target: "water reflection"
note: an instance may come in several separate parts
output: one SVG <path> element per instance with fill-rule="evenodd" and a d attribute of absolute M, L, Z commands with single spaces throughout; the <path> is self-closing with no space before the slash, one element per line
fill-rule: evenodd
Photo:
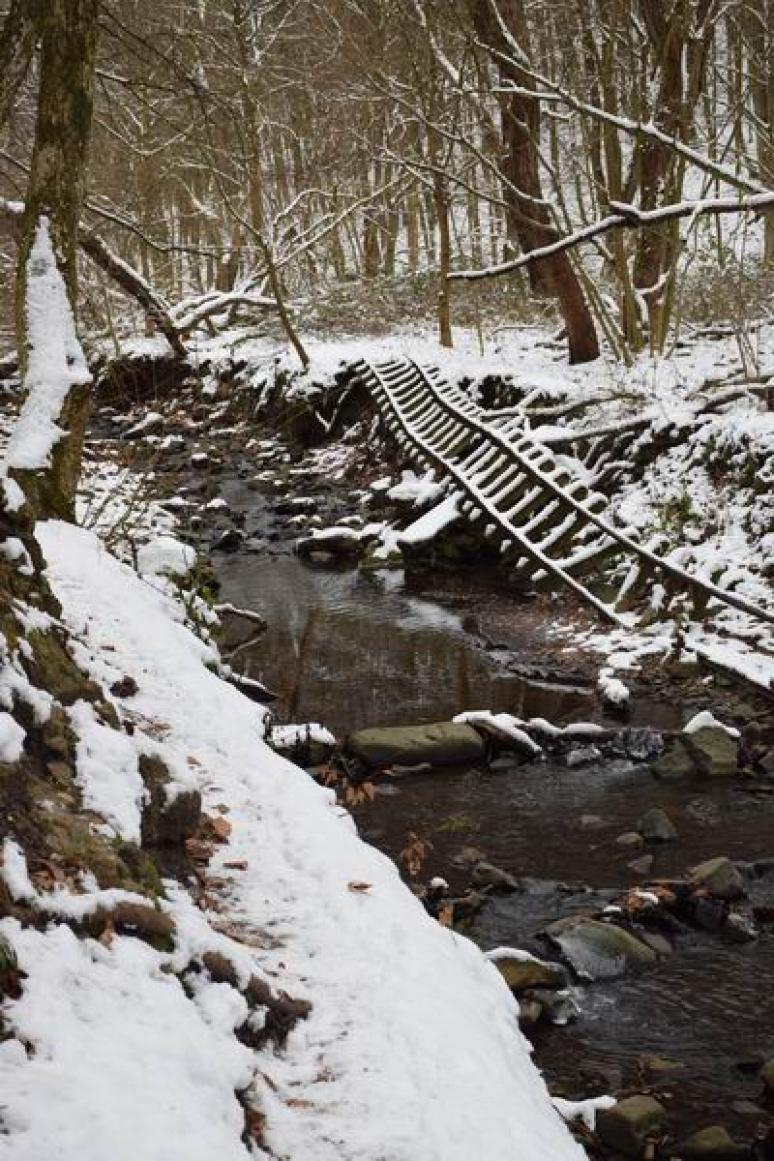
<path fill-rule="evenodd" d="M 463 709 L 490 708 L 522 716 L 545 715 L 558 720 L 588 710 L 589 698 L 582 691 L 556 688 L 546 691 L 504 671 L 469 641 L 458 615 L 433 601 L 404 591 L 402 572 L 364 574 L 355 569 L 339 570 L 311 568 L 292 556 L 270 558 L 238 556 L 225 559 L 218 569 L 224 599 L 259 610 L 267 618 L 269 629 L 258 647 L 242 655 L 239 662 L 279 695 L 278 714 L 292 720 L 322 720 L 338 735 L 364 726 L 448 719 Z"/>

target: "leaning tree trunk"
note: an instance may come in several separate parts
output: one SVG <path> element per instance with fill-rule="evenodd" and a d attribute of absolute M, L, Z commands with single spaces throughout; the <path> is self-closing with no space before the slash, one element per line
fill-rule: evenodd
<path fill-rule="evenodd" d="M 19 247 L 16 286 L 17 343 L 20 366 L 24 372 L 28 361 L 27 281 L 30 258 L 41 221 L 47 218 L 48 232 L 74 317 L 77 304 L 77 256 L 79 221 L 84 198 L 87 158 L 91 127 L 99 0 L 49 0 L 43 7 L 39 25 L 41 49 L 38 106 L 34 146 Z M 27 497 L 36 517 L 54 515 L 72 519 L 89 401 L 89 383 L 74 383 L 63 401 L 57 424 L 64 433 L 53 449 L 48 467 L 36 475 L 34 494 Z"/>

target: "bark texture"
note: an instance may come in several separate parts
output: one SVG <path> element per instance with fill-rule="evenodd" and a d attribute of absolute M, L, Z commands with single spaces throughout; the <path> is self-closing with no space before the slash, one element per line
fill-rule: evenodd
<path fill-rule="evenodd" d="M 516 86 L 523 91 L 502 95 L 503 171 L 508 181 L 504 193 L 507 204 L 507 220 L 509 233 L 525 252 L 540 248 L 556 241 L 559 236 L 543 198 L 539 169 L 539 100 L 523 93 L 535 88 L 533 80 L 520 69 L 489 0 L 467 0 L 473 24 L 480 39 L 494 50 L 503 82 Z M 599 356 L 599 348 L 594 322 L 570 259 L 566 253 L 559 253 L 530 264 L 530 279 L 533 290 L 557 298 L 565 322 L 571 363 L 589 362 Z M 502 19 L 522 46 L 527 46 L 527 25 L 521 0 L 506 0 L 498 6 Z"/>
<path fill-rule="evenodd" d="M 48 219 L 57 262 L 63 276 L 73 314 L 77 315 L 77 253 L 80 217 L 84 198 L 87 159 L 91 128 L 99 0 L 50 0 L 42 6 L 36 28 L 40 37 L 40 77 L 34 149 L 20 236 L 16 283 L 17 346 L 21 369 L 26 367 L 28 339 L 26 313 L 27 268 L 37 223 L 42 216 Z M 58 422 L 67 435 L 57 444 L 49 470 L 36 482 L 35 495 L 28 497 L 37 518 L 53 514 L 72 519 L 90 396 L 88 384 L 73 387 L 65 400 Z"/>

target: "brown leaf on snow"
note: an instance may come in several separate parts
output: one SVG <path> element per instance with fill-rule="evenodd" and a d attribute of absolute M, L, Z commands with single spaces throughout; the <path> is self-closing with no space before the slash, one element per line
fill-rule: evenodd
<path fill-rule="evenodd" d="M 438 910 L 437 921 L 441 926 L 451 928 L 453 924 L 453 904 L 445 904 Z"/>
<path fill-rule="evenodd" d="M 223 843 L 227 842 L 232 830 L 232 825 L 228 820 L 220 816 L 218 817 L 208 817 L 206 824 L 206 831 L 217 841 Z"/>
<path fill-rule="evenodd" d="M 239 860 L 224 861 L 223 865 L 224 869 L 244 871 L 248 869 L 248 861 L 243 859 Z"/>
<path fill-rule="evenodd" d="M 353 892 L 358 893 L 363 893 L 369 891 L 373 885 L 369 883 L 357 881 L 350 881 L 348 884 L 348 889 Z"/>
<path fill-rule="evenodd" d="M 116 933 L 115 928 L 109 919 L 104 929 L 97 939 L 99 943 L 108 948 L 112 946 Z"/>
<path fill-rule="evenodd" d="M 245 1111 L 245 1116 L 246 1128 L 249 1135 L 253 1140 L 260 1144 L 262 1141 L 266 1126 L 266 1116 L 262 1113 L 255 1109 L 247 1108 Z"/>

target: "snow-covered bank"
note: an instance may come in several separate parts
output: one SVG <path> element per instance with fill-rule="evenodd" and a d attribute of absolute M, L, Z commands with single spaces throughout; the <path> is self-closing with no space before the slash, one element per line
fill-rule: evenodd
<path fill-rule="evenodd" d="M 517 1023 L 517 1006 L 497 971 L 469 941 L 437 925 L 402 884 L 392 863 L 357 837 L 351 819 L 305 774 L 271 752 L 260 739 L 261 719 L 254 705 L 203 667 L 209 651 L 177 621 L 174 603 L 109 555 L 92 534 L 57 522 L 38 529 L 50 580 L 86 668 L 106 685 L 130 674 L 140 691 L 121 704 L 121 711 L 174 768 L 193 771 L 210 812 L 226 808 L 231 834 L 209 864 L 211 909 L 196 923 L 191 903 L 179 897 L 170 906 L 187 947 L 164 955 L 121 935 L 109 945 L 76 942 L 70 932 L 20 933 L 11 919 L 2 924 L 28 974 L 22 1000 L 5 1004 L 5 1022 L 37 1047 L 30 1060 L 15 1041 L 0 1052 L 3 1116 L 11 1132 L 0 1140 L 0 1154 L 14 1159 L 100 1161 L 106 1156 L 157 1161 L 179 1153 L 194 1161 L 249 1156 L 239 1138 L 243 1117 L 232 1089 L 250 1087 L 249 1101 L 265 1118 L 262 1139 L 273 1157 L 297 1161 L 415 1161 L 468 1161 L 478 1155 L 490 1161 L 562 1161 L 584 1157 L 552 1106 Z M 226 932 L 241 965 L 313 1004 L 311 1015 L 292 1030 L 285 1051 L 250 1053 L 228 1035 L 245 1015 L 239 993 L 227 984 L 203 983 L 189 1002 L 176 978 L 161 971 L 169 963 L 181 971 L 194 945 L 223 939 L 214 930 Z"/>

